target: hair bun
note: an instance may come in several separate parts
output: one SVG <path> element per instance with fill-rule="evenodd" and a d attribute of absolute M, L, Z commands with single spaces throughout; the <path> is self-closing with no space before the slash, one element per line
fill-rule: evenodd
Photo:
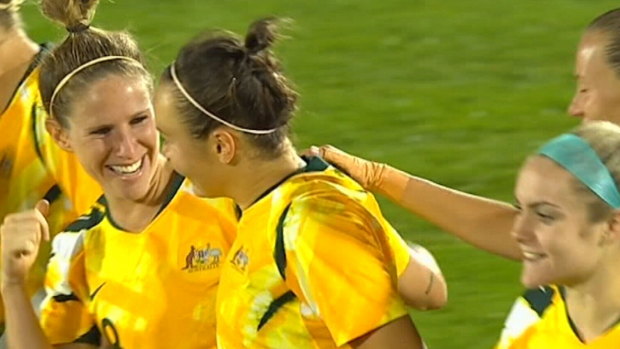
<path fill-rule="evenodd" d="M 281 21 L 274 17 L 269 17 L 256 21 L 250 25 L 248 32 L 246 36 L 244 46 L 249 54 L 256 54 L 270 47 L 275 42 L 278 37 L 277 32 L 278 23 Z"/>

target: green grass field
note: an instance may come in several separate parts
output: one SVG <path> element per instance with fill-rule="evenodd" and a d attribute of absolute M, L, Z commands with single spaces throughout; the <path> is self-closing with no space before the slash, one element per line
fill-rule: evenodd
<path fill-rule="evenodd" d="M 331 143 L 356 154 L 382 161 L 449 186 L 494 198 L 511 201 L 514 177 L 524 157 L 543 141 L 577 124 L 577 120 L 567 117 L 565 112 L 574 88 L 572 79 L 574 51 L 582 29 L 597 15 L 618 5 L 618 1 L 550 0 L 435 0 L 355 0 L 306 1 L 284 0 L 242 1 L 237 0 L 118 0 L 101 4 L 94 24 L 107 29 L 128 29 L 136 35 L 149 58 L 156 76 L 184 42 L 205 28 L 225 28 L 243 33 L 252 20 L 265 15 L 287 16 L 296 20 L 286 39 L 277 49 L 289 74 L 297 84 L 302 95 L 301 110 L 296 121 L 297 143 L 300 149 L 312 144 Z M 444 310 L 412 314 L 430 348 L 490 348 L 496 340 L 512 301 L 520 292 L 519 265 L 471 248 L 383 199 L 386 214 L 406 238 L 428 246 L 437 257 L 447 277 L 450 289 L 450 303 Z M 25 5 L 25 20 L 33 36 L 40 40 L 59 40 L 61 33 L 42 18 L 34 5 Z"/>

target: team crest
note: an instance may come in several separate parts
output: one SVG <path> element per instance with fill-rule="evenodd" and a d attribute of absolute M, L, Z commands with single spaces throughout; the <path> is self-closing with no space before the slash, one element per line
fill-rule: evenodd
<path fill-rule="evenodd" d="M 246 252 L 243 247 L 240 247 L 235 253 L 231 261 L 231 262 L 239 271 L 244 272 L 245 272 L 249 263 L 249 258 Z"/>
<path fill-rule="evenodd" d="M 213 248 L 208 244 L 202 248 L 192 245 L 188 254 L 187 255 L 185 260 L 186 264 L 181 270 L 186 270 L 191 273 L 192 272 L 213 269 L 219 266 L 222 255 L 221 249 L 217 248 Z"/>

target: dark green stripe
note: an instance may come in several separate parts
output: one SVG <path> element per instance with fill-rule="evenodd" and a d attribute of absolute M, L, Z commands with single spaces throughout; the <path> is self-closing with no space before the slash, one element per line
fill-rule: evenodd
<path fill-rule="evenodd" d="M 64 294 L 54 296 L 52 297 L 56 302 L 61 303 L 72 301 L 80 301 L 74 293 L 72 293 L 68 295 L 62 295 Z"/>
<path fill-rule="evenodd" d="M 105 216 L 105 213 L 100 210 L 96 208 L 92 208 L 89 214 L 81 216 L 79 219 L 70 224 L 64 231 L 71 232 L 77 232 L 81 231 L 85 229 L 89 229 L 95 226 L 101 222 Z"/>
<path fill-rule="evenodd" d="M 554 290 L 550 287 L 545 287 L 543 288 L 539 288 L 526 291 L 523 297 L 529 304 L 532 309 L 541 317 L 546 309 L 552 304 L 552 298 L 554 294 Z"/>
<path fill-rule="evenodd" d="M 287 303 L 295 299 L 295 295 L 292 291 L 288 291 L 279 297 L 272 301 L 264 315 L 262 317 L 258 325 L 257 330 L 258 331 L 272 318 L 279 309 Z"/>
<path fill-rule="evenodd" d="M 47 200 L 50 204 L 54 202 L 60 197 L 61 193 L 60 187 L 57 185 L 53 185 L 47 192 L 44 196 L 43 199 Z"/>
<path fill-rule="evenodd" d="M 276 228 L 276 237 L 274 251 L 274 258 L 279 272 L 283 280 L 287 280 L 285 274 L 287 264 L 285 247 L 284 244 L 284 227 L 283 227 L 285 219 L 291 204 L 289 203 L 284 210 L 279 219 L 278 224 Z"/>
<path fill-rule="evenodd" d="M 74 343 L 84 343 L 99 346 L 101 345 L 101 334 L 96 325 L 93 325 L 89 331 L 85 333 L 84 334 L 74 341 Z"/>

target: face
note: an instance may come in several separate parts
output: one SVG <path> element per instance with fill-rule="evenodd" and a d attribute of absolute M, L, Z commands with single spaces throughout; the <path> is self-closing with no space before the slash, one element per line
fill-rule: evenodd
<path fill-rule="evenodd" d="M 578 48 L 576 60 L 575 75 L 577 87 L 574 97 L 569 107 L 569 114 L 581 118 L 585 121 L 602 120 L 613 122 L 620 125 L 620 78 L 606 60 L 605 51 L 609 41 L 608 35 L 595 30 L 584 34 Z"/>
<path fill-rule="evenodd" d="M 577 192 L 573 176 L 549 159 L 538 156 L 528 160 L 519 174 L 515 192 L 519 213 L 514 222 L 512 235 L 518 243 L 523 253 L 523 265 L 521 281 L 528 288 L 551 284 L 572 285 L 583 282 L 594 274 L 603 256 L 602 248 L 600 243 L 602 235 L 608 227 L 608 222 L 593 223 L 589 220 L 587 206 L 584 199 L 586 194 Z"/>
<path fill-rule="evenodd" d="M 192 183 L 196 194 L 205 197 L 214 197 L 225 196 L 223 190 L 225 186 L 224 180 L 227 176 L 222 172 L 223 167 L 212 150 L 215 146 L 211 136 L 206 139 L 197 139 L 192 136 L 188 127 L 181 122 L 182 117 L 175 104 L 176 99 L 173 85 L 169 83 L 162 83 L 157 89 L 154 102 L 157 118 L 157 126 L 164 141 L 162 151 L 175 170 L 189 179 Z"/>
<path fill-rule="evenodd" d="M 93 84 L 89 90 L 79 96 L 71 107 L 71 114 L 68 119 L 69 128 L 63 130 L 69 146 L 75 153 L 87 172 L 98 181 L 103 188 L 106 196 L 118 197 L 133 200 L 139 200 L 147 194 L 154 171 L 154 164 L 158 154 L 159 144 L 148 87 L 143 79 L 112 75 Z"/>

